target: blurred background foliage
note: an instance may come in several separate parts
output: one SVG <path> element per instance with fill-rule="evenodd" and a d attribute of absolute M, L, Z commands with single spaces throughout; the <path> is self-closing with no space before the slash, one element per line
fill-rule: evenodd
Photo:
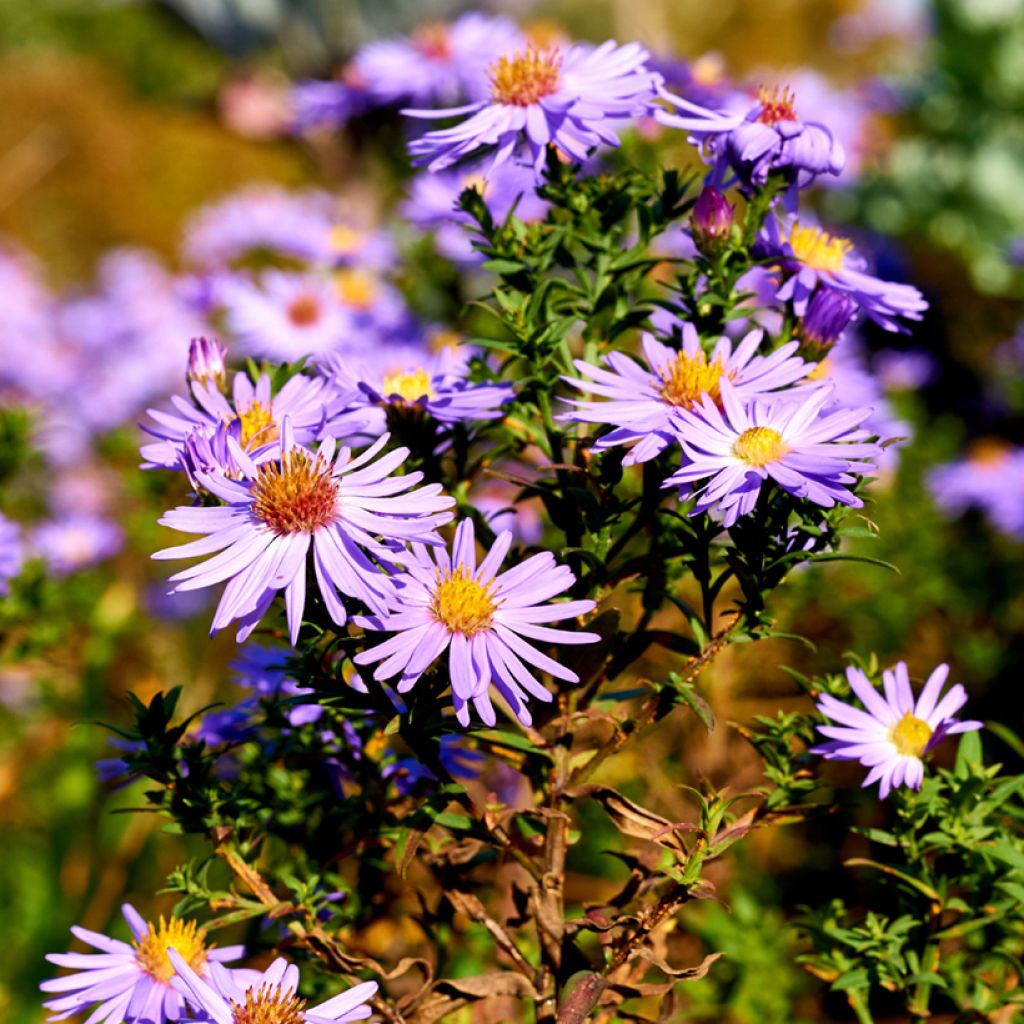
<path fill-rule="evenodd" d="M 897 564 L 900 574 L 853 563 L 794 574 L 774 605 L 781 628 L 809 638 L 814 647 L 777 640 L 726 654 L 702 683 L 721 723 L 797 707 L 797 691 L 780 665 L 807 671 L 834 670 L 847 650 L 906 660 L 916 675 L 947 659 L 973 695 L 972 715 L 1020 726 L 1019 667 L 1024 652 L 1024 550 L 974 514 L 953 522 L 938 513 L 925 488 L 925 472 L 989 433 L 1024 442 L 1021 403 L 1000 387 L 997 354 L 1021 318 L 1024 198 L 1024 6 L 1016 0 L 890 0 L 641 0 L 508 0 L 511 14 L 563 24 L 582 38 L 638 38 L 656 52 L 695 58 L 714 50 L 730 73 L 748 78 L 814 67 L 841 88 L 869 81 L 898 99 L 880 119 L 861 183 L 819 197 L 825 219 L 894 238 L 879 253 L 927 292 L 934 309 L 906 345 L 929 352 L 937 364 L 929 382 L 897 393 L 898 413 L 916 428 L 896 470 L 880 481 L 865 513 L 880 531 L 861 552 Z M 0 0 L 0 231 L 40 258 L 54 287 L 88 283 L 99 255 L 113 246 L 145 245 L 174 267 L 184 218 L 203 203 L 256 179 L 291 186 L 327 182 L 358 197 L 372 196 L 371 175 L 343 140 L 255 138 L 232 114 L 247 87 L 328 72 L 361 42 L 462 10 L 459 5 L 421 0 L 169 0 L 151 3 L 96 0 Z M 110 753 L 100 721 L 125 722 L 128 689 L 147 701 L 158 690 L 185 682 L 189 710 L 233 696 L 223 670 L 233 645 L 228 635 L 208 641 L 203 620 L 152 615 L 162 577 L 146 556 L 161 544 L 153 510 L 169 507 L 171 483 L 137 474 L 133 432 L 126 428 L 103 454 L 117 475 L 118 517 L 130 540 L 120 555 L 97 569 L 57 581 L 29 573 L 0 617 L 0 949 L 0 1018 L 18 1024 L 43 1020 L 36 985 L 48 973 L 43 954 L 66 947 L 70 923 L 103 930 L 126 898 L 148 912 L 169 910 L 170 899 L 152 897 L 188 850 L 158 833 L 164 824 L 153 816 L 116 813 L 140 802 L 132 787 L 112 792 L 97 780 L 92 763 Z M 785 930 L 781 906 L 814 901 L 841 886 L 851 904 L 872 883 L 838 870 L 833 845 L 849 824 L 841 815 L 799 830 L 756 835 L 739 859 L 714 867 L 730 908 L 704 903 L 687 918 L 693 936 L 727 955 L 710 977 L 687 988 L 689 1019 L 732 1022 L 849 1020 L 848 1007 L 793 964 L 799 940 Z M 740 789 L 758 784 L 758 763 L 735 731 L 671 719 L 642 746 L 643 764 L 619 763 L 607 780 L 638 799 L 656 790 L 661 811 L 677 821 L 687 813 L 678 766 Z M 37 466 L 9 415 L 2 444 L 4 478 L 17 466 L 19 483 L 3 494 L 4 511 L 31 514 Z M 576 886 L 594 888 L 622 869 L 602 852 L 614 839 L 604 818 L 595 820 L 573 858 Z M 1019 761 L 1019 751 L 990 735 L 990 756 Z M 868 349 L 883 346 L 868 330 Z"/>

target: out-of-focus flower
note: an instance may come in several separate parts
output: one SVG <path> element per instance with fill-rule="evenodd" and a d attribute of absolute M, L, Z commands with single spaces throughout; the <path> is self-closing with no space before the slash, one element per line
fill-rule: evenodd
<path fill-rule="evenodd" d="M 540 553 L 497 575 L 512 542 L 512 533 L 501 533 L 485 558 L 478 566 L 472 520 L 462 520 L 457 529 L 450 558 L 446 549 L 418 549 L 399 577 L 389 611 L 356 620 L 363 628 L 396 633 L 390 639 L 357 655 L 354 660 L 361 665 L 380 663 L 373 676 L 381 681 L 400 675 L 399 692 L 408 692 L 440 655 L 447 650 L 453 702 L 458 721 L 467 726 L 470 716 L 470 701 L 483 721 L 491 726 L 497 720 L 488 690 L 492 684 L 524 725 L 533 722 L 526 704 L 528 695 L 548 703 L 552 695 L 529 671 L 527 663 L 567 682 L 578 682 L 577 675 L 526 642 L 581 644 L 598 641 L 598 635 L 577 630 L 552 629 L 546 623 L 577 617 L 594 610 L 594 601 L 580 600 L 554 604 L 544 603 L 569 588 L 576 578 L 568 567 L 558 566 L 549 552 Z"/>
<path fill-rule="evenodd" d="M 470 12 L 450 24 L 434 23 L 421 26 L 407 39 L 389 39 L 371 43 L 361 49 L 353 59 L 348 75 L 364 84 L 371 106 L 391 106 L 406 103 L 421 105 L 451 104 L 463 100 L 474 102 L 484 100 L 489 92 L 488 69 L 502 54 L 523 46 L 523 39 L 516 25 L 510 19 Z"/>
<path fill-rule="evenodd" d="M 350 342 L 354 329 L 352 319 L 342 305 L 333 282 L 325 276 L 270 270 L 263 273 L 257 281 L 234 279 L 224 284 L 219 297 L 223 303 L 225 324 L 246 355 L 288 362 L 332 351 Z"/>
<path fill-rule="evenodd" d="M 892 789 L 905 785 L 915 790 L 920 788 L 924 772 L 923 758 L 947 736 L 983 728 L 979 721 L 959 721 L 954 717 L 967 701 L 966 690 L 957 683 L 939 700 L 949 672 L 949 665 L 941 664 L 931 674 L 915 704 L 906 664 L 901 661 L 883 673 L 884 698 L 861 670 L 851 667 L 847 669 L 847 678 L 854 693 L 864 705 L 865 711 L 846 704 L 828 694 L 822 694 L 818 706 L 819 712 L 840 725 L 817 726 L 819 730 L 829 741 L 810 750 L 829 759 L 858 761 L 871 769 L 863 783 L 864 788 L 879 781 L 881 798 L 885 799 Z"/>
<path fill-rule="evenodd" d="M 542 177 L 549 143 L 573 160 L 584 161 L 595 146 L 618 146 L 618 137 L 610 124 L 650 112 L 660 77 L 646 69 L 647 52 L 637 42 L 621 46 L 609 40 L 597 48 L 577 44 L 566 51 L 527 49 L 499 59 L 490 68 L 491 89 L 489 99 L 454 109 L 404 111 L 405 115 L 421 118 L 445 118 L 466 114 L 472 115 L 455 127 L 429 132 L 409 144 L 416 164 L 426 164 L 431 171 L 441 170 L 483 149 L 496 148 L 490 169 L 522 156 L 528 158 L 538 179 Z"/>
<path fill-rule="evenodd" d="M 324 440 L 315 456 L 296 445 L 294 432 L 287 417 L 282 426 L 281 457 L 258 466 L 236 445 L 235 454 L 247 477 L 240 482 L 213 475 L 202 477 L 203 487 L 226 503 L 218 507 L 180 507 L 165 514 L 160 523 L 186 533 L 206 534 L 202 539 L 155 553 L 153 558 L 164 559 L 219 554 L 170 578 L 177 590 L 201 589 L 228 580 L 213 620 L 211 633 L 239 619 L 238 641 L 244 640 L 265 614 L 278 591 L 283 590 L 292 645 L 297 641 L 306 599 L 307 556 L 312 546 L 316 580 L 328 613 L 339 626 L 348 617 L 338 591 L 383 614 L 395 587 L 371 557 L 389 564 L 408 558 L 398 547 L 410 541 L 441 544 L 435 528 L 451 519 L 454 500 L 443 495 L 439 483 L 418 487 L 423 473 L 392 475 L 410 453 L 401 447 L 376 460 L 388 438 L 387 434 L 356 458 L 347 447 L 337 453 L 334 439 Z"/>
<path fill-rule="evenodd" d="M 896 318 L 919 320 L 929 305 L 919 290 L 911 285 L 882 280 L 867 273 L 867 263 L 848 239 L 831 234 L 814 225 L 802 225 L 792 218 L 783 224 L 770 215 L 759 238 L 759 250 L 764 257 L 776 258 L 784 279 L 775 294 L 779 301 L 791 301 L 797 316 L 805 316 L 812 294 L 818 286 L 843 293 L 853 300 L 865 314 L 886 330 L 906 333 L 906 329 Z"/>
<path fill-rule="evenodd" d="M 191 338 L 189 346 L 186 373 L 186 380 L 222 390 L 226 382 L 226 351 L 219 341 L 203 337 Z"/>
<path fill-rule="evenodd" d="M 473 187 L 480 193 L 492 217 L 499 222 L 503 222 L 514 206 L 516 218 L 528 222 L 542 219 L 549 205 L 537 195 L 535 178 L 531 169 L 507 162 L 485 179 L 482 168 L 477 166 L 455 168 L 436 173 L 422 172 L 413 178 L 409 187 L 409 197 L 401 206 L 401 213 L 419 228 L 433 231 L 438 250 L 447 258 L 458 263 L 476 263 L 483 258 L 473 246 L 475 221 L 457 206 L 459 197 L 466 188 Z"/>
<path fill-rule="evenodd" d="M 276 959 L 265 971 L 253 977 L 230 971 L 214 963 L 207 978 L 196 972 L 186 959 L 172 950 L 170 955 L 176 974 L 173 983 L 202 1020 L 215 1024 L 342 1024 L 365 1019 L 373 1013 L 368 1003 L 379 987 L 374 981 L 360 984 L 307 1010 L 305 1001 L 296 995 L 299 979 L 299 969 L 282 958 Z"/>
<path fill-rule="evenodd" d="M 994 528 L 1011 537 L 1024 540 L 1024 449 L 1012 446 L 1002 439 L 985 438 L 974 442 L 965 457 L 947 464 L 932 468 L 928 475 L 928 485 L 936 505 L 948 517 L 957 517 L 972 507 L 981 509 Z"/>
<path fill-rule="evenodd" d="M 50 573 L 57 577 L 63 577 L 90 567 L 110 557 L 119 551 L 124 541 L 123 531 L 116 523 L 98 516 L 70 514 L 41 524 L 31 534 L 30 542 L 32 551 L 42 557 Z"/>
<path fill-rule="evenodd" d="M 938 374 L 938 367 L 934 358 L 930 353 L 922 350 L 906 350 L 884 349 L 875 353 L 872 363 L 872 367 L 883 389 L 887 391 L 904 391 L 920 389 L 933 382 Z"/>
<path fill-rule="evenodd" d="M 220 87 L 217 96 L 217 105 L 222 123 L 230 130 L 245 138 L 259 140 L 278 138 L 288 130 L 292 115 L 289 81 L 283 73 L 266 68 L 236 73 Z"/>
<path fill-rule="evenodd" d="M 19 573 L 22 565 L 24 554 L 20 530 L 17 524 L 0 514 L 0 597 L 6 596 L 9 591 L 9 581 Z"/>
<path fill-rule="evenodd" d="M 286 663 L 289 653 L 286 649 L 253 644 L 244 646 L 238 657 L 231 665 L 237 684 L 253 691 L 257 696 L 287 699 L 307 696 L 314 692 L 312 688 L 299 686 L 289 675 Z M 314 702 L 308 703 L 296 702 L 288 710 L 289 724 L 296 728 L 318 720 L 322 715 L 324 707 Z"/>
<path fill-rule="evenodd" d="M 647 334 L 641 339 L 646 368 L 624 353 L 612 352 L 605 357 L 608 371 L 579 360 L 573 364 L 586 379 L 568 379 L 578 390 L 603 396 L 611 401 L 568 400 L 575 408 L 562 419 L 614 425 L 616 429 L 594 441 L 598 451 L 622 444 L 635 444 L 623 460 L 627 464 L 646 462 L 659 454 L 673 442 L 672 414 L 679 409 L 697 409 L 705 398 L 718 404 L 722 381 L 730 382 L 739 401 L 747 401 L 793 383 L 807 373 L 808 366 L 794 355 L 798 344 L 791 341 L 766 357 L 755 354 L 763 336 L 759 329 L 749 333 L 734 350 L 730 339 L 721 337 L 708 357 L 692 324 L 682 323 L 682 347 L 676 351 Z"/>
<path fill-rule="evenodd" d="M 186 224 L 182 250 L 184 258 L 190 265 L 208 270 L 225 268 L 251 257 L 290 258 L 311 261 L 325 260 L 328 256 L 333 203 L 329 194 L 315 190 L 296 192 L 273 185 L 258 184 L 249 186 L 199 210 Z"/>
<path fill-rule="evenodd" d="M 754 509 L 763 484 L 770 480 L 789 493 L 823 507 L 832 507 L 838 503 L 859 508 L 864 503 L 848 488 L 869 471 L 880 452 L 878 445 L 863 442 L 867 432 L 860 428 L 870 409 L 842 409 L 823 415 L 821 410 L 832 398 L 832 388 L 815 389 L 800 402 L 786 395 L 744 406 L 727 379 L 720 384 L 722 410 L 707 397 L 693 410 L 678 409 L 672 419 L 676 438 L 683 451 L 682 467 L 664 482 L 663 487 L 679 486 L 681 500 L 696 499 L 691 516 L 714 510 L 727 528 Z"/>
<path fill-rule="evenodd" d="M 95 954 L 49 954 L 45 959 L 61 967 L 73 968 L 77 972 L 43 982 L 40 987 L 45 993 L 60 993 L 44 1003 L 55 1022 L 95 1007 L 88 1019 L 96 1024 L 162 1024 L 181 1020 L 185 1011 L 185 999 L 170 983 L 176 972 L 169 959 L 172 950 L 197 978 L 210 979 L 214 966 L 228 979 L 233 973 L 221 965 L 244 955 L 244 946 L 232 946 L 219 949 L 206 945 L 206 932 L 193 921 L 160 918 L 158 925 L 147 923 L 130 904 L 124 904 L 121 909 L 134 938 L 131 944 L 76 926 L 70 930 L 77 939 L 102 952 Z"/>
<path fill-rule="evenodd" d="M 711 186 L 705 186 L 694 205 L 691 217 L 691 234 L 698 248 L 703 252 L 712 253 L 720 249 L 729 238 L 732 228 L 735 209 L 718 190 Z"/>
<path fill-rule="evenodd" d="M 318 440 L 332 429 L 332 418 L 337 409 L 337 396 L 325 379 L 294 375 L 276 394 L 272 394 L 270 377 L 263 373 L 254 386 L 246 372 L 235 374 L 230 401 L 215 385 L 192 384 L 193 404 L 178 396 L 171 396 L 172 410 L 150 409 L 148 413 L 154 425 L 142 424 L 142 429 L 159 440 L 142 446 L 143 468 L 185 469 L 188 463 L 185 450 L 186 441 L 198 434 L 210 440 L 220 428 L 225 440 L 225 462 L 220 464 L 229 475 L 234 467 L 224 464 L 231 460 L 226 438 L 235 435 L 235 441 L 258 463 L 274 457 L 280 450 L 281 429 L 285 416 L 289 417 L 298 442 L 303 444 Z"/>
<path fill-rule="evenodd" d="M 411 346 L 382 347 L 360 358 L 337 355 L 325 357 L 318 362 L 318 370 L 342 396 L 342 409 L 355 416 L 360 409 L 380 409 L 402 417 L 429 415 L 441 424 L 499 418 L 503 415 L 502 406 L 513 398 L 512 386 L 508 384 L 471 383 L 468 379 L 468 353 L 452 346 L 445 346 L 435 353 Z M 382 417 L 379 424 L 383 430 L 385 423 Z"/>
<path fill-rule="evenodd" d="M 692 104 L 665 91 L 662 95 L 683 110 L 683 116 L 659 109 L 655 115 L 662 124 L 690 130 L 692 140 L 701 144 L 705 157 L 712 165 L 709 182 L 717 186 L 731 183 L 728 176 L 730 171 L 742 189 L 748 192 L 765 185 L 772 173 L 781 173 L 797 188 L 809 186 L 819 175 L 836 175 L 842 170 L 845 160 L 843 148 L 825 125 L 814 122 L 804 122 L 797 116 L 794 93 L 787 89 L 770 90 L 761 88 L 757 101 L 743 117 L 719 118 L 719 123 L 693 124 Z"/>

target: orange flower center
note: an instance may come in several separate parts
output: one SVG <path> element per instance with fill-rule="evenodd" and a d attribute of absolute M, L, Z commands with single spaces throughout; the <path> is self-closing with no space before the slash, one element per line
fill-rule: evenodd
<path fill-rule="evenodd" d="M 996 470 L 1006 462 L 1012 452 L 1008 443 L 1001 439 L 989 437 L 976 440 L 970 447 L 968 453 L 968 461 L 973 465 L 987 469 Z"/>
<path fill-rule="evenodd" d="M 760 123 L 771 126 L 783 121 L 794 121 L 798 120 L 795 108 L 795 95 L 789 87 L 777 87 L 770 89 L 766 87 L 760 87 L 758 94 L 758 98 L 762 108 L 757 119 Z"/>
<path fill-rule="evenodd" d="M 246 991 L 244 1004 L 229 1000 L 233 1016 L 234 1024 L 304 1024 L 306 1018 L 304 1012 L 306 1001 L 278 987 L 264 984 L 257 990 L 250 989 Z"/>
<path fill-rule="evenodd" d="M 805 265 L 817 271 L 837 272 L 843 269 L 845 258 L 853 249 L 852 243 L 846 238 L 831 235 L 823 230 L 814 226 L 804 226 L 794 223 L 788 239 L 790 245 L 796 258 Z"/>
<path fill-rule="evenodd" d="M 516 106 L 528 106 L 536 103 L 542 98 L 556 91 L 559 84 L 562 61 L 560 53 L 556 50 L 540 50 L 530 46 L 523 52 L 517 50 L 511 58 L 503 56 L 491 66 L 489 73 L 492 102 Z"/>
<path fill-rule="evenodd" d="M 788 450 L 780 434 L 774 428 L 757 426 L 743 431 L 733 444 L 733 454 L 751 467 L 762 467 L 768 463 L 779 460 Z"/>
<path fill-rule="evenodd" d="M 320 306 L 316 297 L 308 294 L 296 297 L 288 307 L 287 314 L 293 324 L 300 327 L 307 327 L 317 322 L 320 317 Z"/>
<path fill-rule="evenodd" d="M 467 569 L 460 566 L 443 579 L 439 569 L 432 609 L 436 618 L 450 630 L 470 637 L 490 627 L 497 605 L 491 594 L 493 581 L 485 586 L 472 579 Z"/>
<path fill-rule="evenodd" d="M 412 42 L 414 46 L 420 53 L 429 58 L 440 61 L 446 61 L 451 59 L 450 36 L 449 29 L 446 24 L 438 22 L 424 25 L 415 31 L 412 37 Z"/>
<path fill-rule="evenodd" d="M 932 730 L 926 722 L 907 711 L 891 730 L 891 739 L 898 752 L 902 755 L 920 758 L 924 754 L 932 735 Z"/>
<path fill-rule="evenodd" d="M 195 921 L 173 919 L 168 923 L 161 915 L 158 926 L 149 924 L 147 933 L 142 940 L 134 942 L 136 962 L 153 979 L 167 985 L 176 973 L 167 955 L 168 949 L 174 948 L 196 973 L 201 973 L 206 963 L 205 931 L 199 928 Z"/>
<path fill-rule="evenodd" d="M 665 401 L 673 405 L 687 409 L 694 408 L 705 394 L 718 404 L 720 397 L 720 382 L 725 372 L 724 363 L 719 359 L 709 362 L 702 349 L 691 355 L 681 350 L 665 370 L 659 373 L 661 384 L 658 390 Z"/>
<path fill-rule="evenodd" d="M 326 463 L 318 456 L 314 459 L 305 451 L 294 449 L 282 458 L 280 463 L 265 463 L 259 467 L 257 478 L 252 487 L 252 513 L 280 536 L 301 532 L 311 533 L 333 521 L 337 515 L 338 484 L 331 478 Z"/>

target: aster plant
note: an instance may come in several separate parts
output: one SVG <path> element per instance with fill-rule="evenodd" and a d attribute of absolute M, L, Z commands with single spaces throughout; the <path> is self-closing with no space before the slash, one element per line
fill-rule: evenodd
<path fill-rule="evenodd" d="M 116 773 L 151 781 L 145 799 L 208 852 L 173 871 L 174 918 L 128 943 L 82 932 L 109 960 L 75 953 L 54 961 L 79 972 L 46 982 L 50 1010 L 138 1024 L 182 1011 L 215 1024 L 330 1024 L 376 1016 L 393 1024 L 522 1018 L 550 1024 L 670 1018 L 697 977 L 714 984 L 718 949 L 694 921 L 726 872 L 708 868 L 755 829 L 821 822 L 828 807 L 885 821 L 862 834 L 894 854 L 891 878 L 932 900 L 925 927 L 901 925 L 910 966 L 865 967 L 863 924 L 837 905 L 804 921 L 806 963 L 868 1022 L 880 988 L 918 1015 L 972 1005 L 937 956 L 952 927 L 989 928 L 953 890 L 938 850 L 990 867 L 985 896 L 1007 905 L 1024 852 L 982 848 L 1002 800 L 1020 799 L 980 759 L 979 721 L 958 718 L 968 693 L 935 669 L 917 696 L 906 663 L 880 675 L 870 659 L 844 676 L 791 677 L 792 711 L 736 726 L 762 765 L 762 784 L 739 793 L 662 765 L 687 802 L 683 821 L 665 793 L 624 794 L 652 729 L 671 717 L 691 733 L 716 727 L 707 685 L 725 651 L 785 635 L 774 611 L 774 592 L 815 563 L 858 557 L 848 545 L 876 532 L 864 510 L 896 426 L 848 367 L 857 317 L 908 330 L 927 305 L 913 285 L 872 277 L 849 241 L 799 220 L 803 190 L 842 167 L 843 155 L 827 124 L 801 120 L 790 92 L 764 93 L 736 110 L 705 107 L 669 92 L 639 43 L 543 45 L 516 33 L 499 48 L 490 19 L 467 18 L 359 53 L 337 84 L 369 107 L 416 103 L 406 116 L 456 122 L 412 138 L 408 161 L 444 177 L 410 191 L 432 199 L 418 226 L 464 231 L 444 297 L 416 308 L 417 275 L 399 263 L 383 229 L 339 226 L 317 198 L 282 204 L 296 224 L 244 219 L 231 205 L 196 226 L 191 244 L 201 271 L 193 301 L 225 344 L 195 341 L 188 360 L 189 392 L 147 420 L 146 468 L 186 470 L 161 526 L 196 539 L 155 551 L 157 561 L 191 559 L 168 579 L 172 598 L 224 585 L 211 631 L 237 624 L 239 704 L 201 709 L 187 686 L 133 702 L 135 725 L 119 731 Z M 615 151 L 626 132 L 657 119 L 674 143 L 690 138 L 711 164 L 710 181 L 685 180 L 677 169 L 640 170 Z M 598 893 L 573 885 L 574 866 L 611 851 L 629 870 Z M 227 966 L 200 934 L 236 928 L 266 970 Z M 1008 970 L 964 942 L 964 963 L 984 969 L 984 997 L 1014 989 Z M 278 256 L 256 271 L 236 260 L 264 235 Z M 877 794 L 843 774 L 852 760 L 866 766 Z M 1017 956 L 1009 928 L 989 938 Z"/>

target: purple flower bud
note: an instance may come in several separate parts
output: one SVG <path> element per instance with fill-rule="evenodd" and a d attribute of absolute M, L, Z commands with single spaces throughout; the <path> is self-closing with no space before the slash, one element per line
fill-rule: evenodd
<path fill-rule="evenodd" d="M 827 287 L 819 287 L 809 301 L 805 314 L 797 328 L 797 335 L 802 342 L 801 354 L 819 359 L 826 355 L 839 339 L 853 318 L 858 308 L 856 303 L 849 296 Z"/>
<path fill-rule="evenodd" d="M 190 340 L 186 377 L 188 381 L 223 389 L 226 381 L 226 351 L 219 341 L 198 337 Z"/>
<path fill-rule="evenodd" d="M 691 218 L 691 227 L 694 240 L 701 251 L 710 252 L 721 248 L 728 238 L 733 224 L 734 208 L 717 189 L 706 185 L 694 205 Z"/>

